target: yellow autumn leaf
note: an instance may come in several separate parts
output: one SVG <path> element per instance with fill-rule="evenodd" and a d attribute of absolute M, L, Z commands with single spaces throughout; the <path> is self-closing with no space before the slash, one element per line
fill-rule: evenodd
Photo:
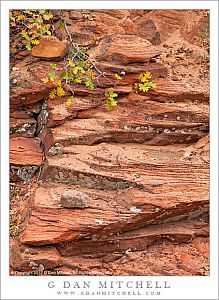
<path fill-rule="evenodd" d="M 70 66 L 74 67 L 75 65 L 75 64 L 70 58 L 68 62 Z"/>
<path fill-rule="evenodd" d="M 65 92 L 63 88 L 61 87 L 57 87 L 57 88 L 56 92 L 57 90 L 57 95 L 60 96 L 64 96 L 65 94 Z"/>
<path fill-rule="evenodd" d="M 38 45 L 40 43 L 39 40 L 35 39 L 30 42 L 34 45 Z"/>
<path fill-rule="evenodd" d="M 89 71 L 89 77 L 92 79 L 96 78 L 95 77 L 95 73 L 91 71 Z"/>
<path fill-rule="evenodd" d="M 69 106 L 71 105 L 73 100 L 73 96 L 69 97 L 66 101 L 66 105 Z"/>
<path fill-rule="evenodd" d="M 79 78 L 76 78 L 74 81 L 77 83 L 81 83 L 83 81 Z"/>
<path fill-rule="evenodd" d="M 115 74 L 115 78 L 118 80 L 122 80 L 122 77 L 120 76 L 121 75 Z"/>
<path fill-rule="evenodd" d="M 59 87 L 61 87 L 61 82 L 62 81 L 58 80 L 54 82 L 53 81 L 53 85 Z"/>
<path fill-rule="evenodd" d="M 49 20 L 49 19 L 53 18 L 53 14 L 51 13 L 47 13 L 49 14 L 44 14 L 43 17 L 45 20 Z"/>
<path fill-rule="evenodd" d="M 21 35 L 24 35 L 28 33 L 24 30 L 22 30 L 21 33 Z"/>
<path fill-rule="evenodd" d="M 151 72 L 147 71 L 145 74 L 146 79 L 150 79 L 151 77 Z"/>
<path fill-rule="evenodd" d="M 24 16 L 23 15 L 19 15 L 17 18 L 18 21 L 22 20 L 23 18 L 24 20 Z"/>
<path fill-rule="evenodd" d="M 49 82 L 49 79 L 47 78 L 41 78 L 41 81 L 46 84 L 47 83 Z"/>
<path fill-rule="evenodd" d="M 49 97 L 50 99 L 54 99 L 56 96 L 56 91 L 57 93 L 56 89 L 54 89 L 50 92 Z"/>

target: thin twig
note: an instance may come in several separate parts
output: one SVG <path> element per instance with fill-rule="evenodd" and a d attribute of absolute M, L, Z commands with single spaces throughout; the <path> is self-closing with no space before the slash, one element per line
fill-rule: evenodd
<path fill-rule="evenodd" d="M 100 77 L 104 77 L 107 81 L 114 85 L 115 85 L 115 83 L 109 79 L 106 75 L 106 73 L 101 71 L 93 62 L 89 56 L 85 53 L 82 52 L 78 46 L 78 45 L 73 42 L 73 40 L 72 36 L 69 31 L 67 27 L 65 19 L 62 16 L 62 12 L 60 9 L 60 18 L 64 24 L 64 28 L 68 36 L 70 42 L 73 47 L 77 52 L 75 53 L 74 54 L 73 58 L 77 57 L 82 61 L 84 60 L 79 56 L 77 55 L 80 53 L 87 59 L 94 68 L 99 74 L 98 78 Z M 97 78 L 98 82 L 100 81 Z"/>

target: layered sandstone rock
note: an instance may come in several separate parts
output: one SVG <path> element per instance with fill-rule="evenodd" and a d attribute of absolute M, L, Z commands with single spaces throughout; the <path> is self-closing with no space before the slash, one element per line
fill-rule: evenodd
<path fill-rule="evenodd" d="M 182 45 L 181 40 L 173 41 L 170 36 L 181 30 L 185 36 L 189 29 L 180 30 L 191 16 L 201 22 L 202 14 L 175 11 L 111 10 L 82 10 L 78 11 L 64 11 L 63 16 L 76 43 L 85 45 L 92 61 L 101 72 L 106 72 L 108 80 L 100 76 L 93 91 L 80 84 L 71 85 L 75 93 L 73 104 L 67 107 L 65 103 L 70 94 L 66 87 L 66 96 L 47 100 L 48 94 L 53 87 L 43 83 L 42 79 L 47 77 L 51 69 L 50 63 L 55 62 L 60 69 L 64 66 L 62 59 L 66 53 L 66 33 L 59 26 L 59 21 L 54 21 L 60 40 L 44 40 L 32 49 L 32 56 L 18 52 L 18 61 L 11 73 L 11 118 L 10 122 L 11 138 L 10 153 L 12 178 L 27 181 L 41 167 L 37 177 L 38 185 L 31 193 L 21 232 L 11 245 L 11 269 L 18 271 L 35 271 L 43 275 L 48 275 L 44 271 L 54 271 L 54 275 L 85 275 L 200 276 L 209 274 L 209 230 L 208 221 L 209 199 L 209 89 L 206 75 L 208 70 L 195 77 L 178 73 L 181 67 L 187 73 L 194 67 L 198 73 L 202 67 L 192 55 L 200 56 L 204 52 L 197 45 L 191 53 L 188 43 Z M 116 84 L 115 90 L 118 94 L 118 106 L 108 113 L 105 109 L 105 92 L 115 78 L 115 73 L 122 74 L 123 79 Z M 150 71 L 157 88 L 145 93 L 133 94 L 133 86 L 144 71 Z M 69 199 L 75 201 L 75 192 L 77 205 L 69 203 Z M 82 195 L 90 201 L 80 202 Z M 172 65 L 166 62 L 173 59 Z"/>
<path fill-rule="evenodd" d="M 90 56 L 98 61 L 111 61 L 117 64 L 127 65 L 128 64 L 137 62 L 142 63 L 146 62 L 153 58 L 158 56 L 161 53 L 159 49 L 152 46 L 150 42 L 141 38 L 137 37 L 133 35 L 110 35 L 102 39 L 98 46 L 93 50 Z"/>
<path fill-rule="evenodd" d="M 12 112 L 16 110 L 18 108 L 26 105 L 35 103 L 44 99 L 47 97 L 49 92 L 51 91 L 52 87 L 45 84 L 37 78 L 35 73 L 31 72 L 28 68 L 22 68 L 22 71 L 20 68 L 16 67 L 14 68 L 16 69 L 12 71 L 10 75 L 10 83 L 11 81 L 10 89 L 11 87 L 10 94 L 10 108 Z"/>
<path fill-rule="evenodd" d="M 55 186 L 48 183 L 36 191 L 32 215 L 21 241 L 33 245 L 54 244 L 94 235 L 101 236 L 130 230 L 176 217 L 180 218 L 192 212 L 208 208 L 208 188 L 209 177 L 208 166 L 200 157 L 191 157 L 190 159 L 181 152 L 182 147 L 159 147 L 113 144 L 103 143 L 97 146 L 73 146 L 64 148 L 62 156 L 48 158 L 41 174 L 41 180 L 48 182 L 56 182 Z M 61 196 L 70 188 L 85 192 L 92 200 L 90 208 L 84 209 L 82 214 L 80 209 L 63 209 L 61 203 Z"/>
<path fill-rule="evenodd" d="M 42 163 L 43 158 L 42 151 L 37 140 L 33 138 L 28 138 L 18 137 L 16 138 L 11 138 L 10 143 L 10 164 L 13 165 L 33 165 L 40 166 Z"/>

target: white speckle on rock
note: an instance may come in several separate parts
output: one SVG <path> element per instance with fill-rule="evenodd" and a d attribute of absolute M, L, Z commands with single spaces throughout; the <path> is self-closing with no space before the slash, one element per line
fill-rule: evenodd
<path fill-rule="evenodd" d="M 103 225 L 103 221 L 98 219 L 95 220 L 96 223 L 101 225 L 102 223 Z"/>
<path fill-rule="evenodd" d="M 191 154 L 190 150 L 189 152 L 185 152 L 184 155 L 184 157 L 189 158 Z"/>
<path fill-rule="evenodd" d="M 131 212 L 137 213 L 143 211 L 135 206 L 131 206 L 130 209 Z"/>
<path fill-rule="evenodd" d="M 95 235 L 94 234 L 91 238 L 91 240 L 96 241 L 98 240 L 98 237 Z"/>
<path fill-rule="evenodd" d="M 153 131 L 155 129 L 153 127 L 149 126 L 148 127 L 148 131 Z"/>
<path fill-rule="evenodd" d="M 182 118 L 179 116 L 178 115 L 176 119 L 179 120 Z"/>
<path fill-rule="evenodd" d="M 132 253 L 132 249 L 130 248 L 129 248 L 125 251 L 125 255 L 128 255 L 131 251 Z"/>
<path fill-rule="evenodd" d="M 162 132 L 166 133 L 170 133 L 170 130 L 168 129 L 164 129 L 164 131 Z"/>
<path fill-rule="evenodd" d="M 14 67 L 13 66 L 12 71 L 18 71 L 20 69 L 18 67 Z"/>
<path fill-rule="evenodd" d="M 131 131 L 132 129 L 129 125 L 125 125 L 124 128 L 125 131 Z"/>
<path fill-rule="evenodd" d="M 38 263 L 37 265 L 34 261 L 30 261 L 29 266 L 30 267 L 34 269 L 36 267 L 38 267 Z"/>
<path fill-rule="evenodd" d="M 42 272 L 46 269 L 45 268 L 43 264 L 40 264 L 38 268 L 39 273 L 40 272 Z"/>
<path fill-rule="evenodd" d="M 155 212 L 159 212 L 160 210 L 160 208 L 155 208 Z"/>

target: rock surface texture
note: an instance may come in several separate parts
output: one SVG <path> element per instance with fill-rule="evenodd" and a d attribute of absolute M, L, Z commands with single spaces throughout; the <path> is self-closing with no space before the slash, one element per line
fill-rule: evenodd
<path fill-rule="evenodd" d="M 88 47 L 88 54 L 95 64 L 112 79 L 115 73 L 124 73 L 123 78 L 115 88 L 118 95 L 118 106 L 108 113 L 105 109 L 104 96 L 105 89 L 111 85 L 104 77 L 100 79 L 95 90 L 90 90 L 80 84 L 75 87 L 74 103 L 68 107 L 65 102 L 69 96 L 46 100 L 52 87 L 43 83 L 41 79 L 47 75 L 52 61 L 61 67 L 67 50 L 66 32 L 59 28 L 59 39 L 43 40 L 33 48 L 31 54 L 18 53 L 11 74 L 10 158 L 11 170 L 11 212 L 13 236 L 11 240 L 10 264 L 12 276 L 33 271 L 40 275 L 49 270 L 54 275 L 168 276 L 209 276 L 209 155 L 209 64 L 201 59 L 206 51 L 197 39 L 192 38 L 196 28 L 191 29 L 191 20 L 196 20 L 199 31 L 204 25 L 205 16 L 204 11 L 188 11 L 100 10 L 63 11 L 75 43 Z M 145 93 L 136 94 L 131 91 L 140 73 L 150 71 L 157 88 Z M 24 186 L 28 183 L 28 190 L 24 192 Z"/>

